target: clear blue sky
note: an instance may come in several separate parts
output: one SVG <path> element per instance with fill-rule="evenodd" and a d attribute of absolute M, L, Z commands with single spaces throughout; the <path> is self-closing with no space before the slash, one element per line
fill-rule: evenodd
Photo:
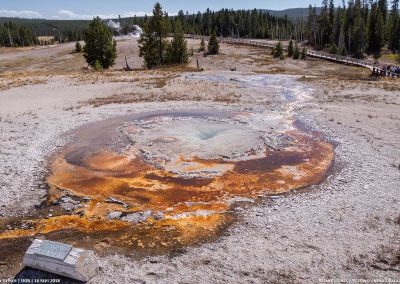
<path fill-rule="evenodd" d="M 91 18 L 95 15 L 103 16 L 103 18 L 114 17 L 117 15 L 125 16 L 142 15 L 145 13 L 151 13 L 155 0 L 77 0 L 0 0 L 0 16 L 37 18 L 82 19 Z M 165 0 L 160 2 L 166 12 L 174 14 L 181 10 L 192 12 L 203 11 L 207 8 L 217 10 L 222 8 L 245 9 L 251 9 L 255 8 L 264 9 L 281 10 L 289 8 L 306 7 L 310 4 L 319 6 L 321 1 L 317 0 L 254 0 Z"/>

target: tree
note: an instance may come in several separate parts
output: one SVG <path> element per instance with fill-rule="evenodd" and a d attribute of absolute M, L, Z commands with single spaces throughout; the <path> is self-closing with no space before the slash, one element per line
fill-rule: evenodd
<path fill-rule="evenodd" d="M 384 23 L 386 23 L 387 18 L 388 6 L 388 1 L 386 0 L 378 0 L 377 4 L 381 13 L 382 13 L 382 18 Z"/>
<path fill-rule="evenodd" d="M 212 55 L 218 54 L 219 52 L 219 48 L 220 48 L 218 39 L 215 31 L 214 30 L 209 39 L 208 46 L 208 53 Z"/>
<path fill-rule="evenodd" d="M 205 42 L 203 37 L 201 40 L 199 51 L 201 51 L 201 52 L 205 51 Z"/>
<path fill-rule="evenodd" d="M 275 48 L 275 51 L 273 56 L 274 58 L 278 58 L 282 60 L 284 59 L 283 47 L 281 42 L 278 42 L 278 43 Z"/>
<path fill-rule="evenodd" d="M 75 45 L 75 52 L 80 53 L 81 53 L 83 49 L 79 41 L 77 41 Z"/>
<path fill-rule="evenodd" d="M 388 47 L 394 52 L 400 50 L 400 19 L 398 10 L 399 8 L 399 0 L 392 0 L 392 3 L 390 16 L 388 22 Z"/>
<path fill-rule="evenodd" d="M 294 60 L 298 60 L 300 57 L 300 52 L 297 42 L 296 42 L 293 53 L 293 58 Z"/>
<path fill-rule="evenodd" d="M 168 46 L 166 56 L 166 62 L 169 64 L 187 64 L 188 62 L 188 58 L 187 43 L 184 37 L 182 26 L 181 22 L 177 22 L 175 29 L 175 32 L 172 41 Z"/>
<path fill-rule="evenodd" d="M 334 43 L 332 44 L 331 45 L 329 51 L 330 54 L 338 54 L 338 48 L 336 44 Z"/>
<path fill-rule="evenodd" d="M 316 8 L 309 5 L 309 14 L 307 20 L 307 27 L 308 41 L 315 47 L 317 47 L 317 19 Z"/>
<path fill-rule="evenodd" d="M 345 46 L 343 46 L 343 47 L 339 49 L 339 55 L 346 56 L 348 55 L 347 50 Z"/>
<path fill-rule="evenodd" d="M 384 22 L 382 13 L 380 9 L 380 6 L 376 4 L 373 4 L 371 10 L 371 11 L 368 22 L 368 52 L 377 55 L 379 55 L 382 47 L 383 47 L 384 43 Z"/>
<path fill-rule="evenodd" d="M 322 0 L 322 7 L 320 16 L 318 17 L 319 29 L 318 28 L 319 36 L 319 46 L 322 48 L 327 44 L 329 43 L 332 32 L 332 30 L 330 24 L 330 15 L 328 7 L 328 0 Z"/>
<path fill-rule="evenodd" d="M 300 57 L 300 59 L 305 60 L 306 60 L 306 56 L 307 52 L 305 47 L 303 47 Z"/>
<path fill-rule="evenodd" d="M 398 8 L 399 0 L 392 0 L 392 7 L 388 16 L 389 11 L 387 8 L 388 0 L 348 0 L 347 3 L 343 0 L 341 6 L 335 9 L 333 0 L 322 0 L 321 14 L 317 16 L 315 8 L 309 5 L 309 14 L 305 30 L 308 35 L 309 44 L 317 49 L 326 47 L 328 44 L 332 53 L 337 50 L 338 54 L 345 55 L 349 54 L 355 57 L 362 58 L 366 51 L 377 56 L 386 42 L 393 51 L 400 49 L 400 22 L 398 14 Z M 327 34 L 330 35 L 328 40 Z"/>
<path fill-rule="evenodd" d="M 101 69 L 107 69 L 115 64 L 116 54 L 116 46 L 117 44 L 113 37 L 112 33 L 98 16 L 92 20 L 84 34 L 85 40 L 85 45 L 83 49 L 84 56 L 88 64 L 93 68 L 101 66 Z"/>
<path fill-rule="evenodd" d="M 144 23 L 143 32 L 139 40 L 139 56 L 144 58 L 144 63 L 147 68 L 151 68 L 155 67 L 164 63 L 165 49 L 166 51 L 167 43 L 166 38 L 168 34 L 168 21 L 167 16 L 162 10 L 161 4 L 157 2 L 154 7 L 153 11 L 153 15 L 148 22 L 149 23 Z"/>
<path fill-rule="evenodd" d="M 288 50 L 288 57 L 292 57 L 293 56 L 294 48 L 293 40 L 291 40 L 289 41 Z"/>
<path fill-rule="evenodd" d="M 365 20 L 363 16 L 363 7 L 361 1 L 362 0 L 356 0 L 354 6 L 354 22 L 352 26 L 352 31 L 351 35 L 352 41 L 351 49 L 349 50 L 353 51 L 354 56 L 358 58 L 362 58 L 364 57 L 364 53 L 366 49 L 367 44 L 366 37 L 367 36 L 366 29 L 366 24 Z"/>

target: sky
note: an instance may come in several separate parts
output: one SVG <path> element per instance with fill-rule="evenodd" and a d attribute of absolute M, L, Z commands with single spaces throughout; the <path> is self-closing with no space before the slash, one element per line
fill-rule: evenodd
<path fill-rule="evenodd" d="M 95 16 L 99 16 L 102 18 L 117 18 L 120 14 L 121 17 L 142 16 L 145 14 L 151 14 L 152 8 L 157 0 L 112 0 L 108 1 L 104 0 L 0 0 L 0 17 L 42 18 L 53 19 L 91 19 Z M 308 7 L 309 4 L 320 6 L 321 1 L 311 0 L 207 0 L 165 0 L 160 2 L 164 10 L 171 15 L 177 14 L 178 10 L 188 11 L 192 13 L 205 10 L 209 8 L 212 10 L 218 10 L 222 8 L 243 9 L 251 9 L 256 8 L 260 9 L 281 10 L 289 8 Z"/>

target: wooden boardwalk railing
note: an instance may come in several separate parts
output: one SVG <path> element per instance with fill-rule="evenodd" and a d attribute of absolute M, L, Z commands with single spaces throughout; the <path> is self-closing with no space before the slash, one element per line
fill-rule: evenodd
<path fill-rule="evenodd" d="M 337 63 L 362 67 L 370 69 L 375 75 L 391 77 L 395 78 L 399 78 L 399 74 L 385 70 L 379 66 L 372 64 L 362 60 L 350 57 L 330 54 L 322 52 L 314 51 L 307 51 L 307 56 L 324 60 L 332 61 Z M 233 38 L 219 37 L 219 42 L 225 43 L 246 45 L 253 46 L 269 48 L 271 49 L 275 47 L 275 45 L 262 40 L 254 40 L 237 38 Z M 184 37 L 194 39 L 199 39 L 203 38 L 208 41 L 209 36 L 205 36 L 191 35 L 188 34 Z M 288 50 L 285 46 L 283 50 Z"/>

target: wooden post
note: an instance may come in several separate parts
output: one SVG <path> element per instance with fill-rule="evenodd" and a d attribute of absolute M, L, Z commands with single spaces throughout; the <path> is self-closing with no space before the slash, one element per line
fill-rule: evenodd
<path fill-rule="evenodd" d="M 71 278 L 77 280 L 87 282 L 94 276 L 98 268 L 98 264 L 93 252 L 93 251 L 75 248 L 71 245 L 65 244 L 44 240 L 35 239 L 25 254 L 23 261 L 23 264 L 30 267 Z"/>

